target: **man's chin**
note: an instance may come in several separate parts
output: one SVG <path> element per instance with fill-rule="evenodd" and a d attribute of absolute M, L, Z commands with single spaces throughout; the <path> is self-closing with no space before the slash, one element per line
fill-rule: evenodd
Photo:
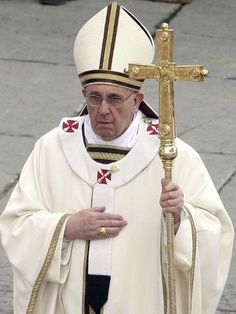
<path fill-rule="evenodd" d="M 114 139 L 115 138 L 114 131 L 113 133 L 110 129 L 110 131 L 106 129 L 107 130 L 99 130 L 96 134 L 105 141 L 110 141 Z"/>
<path fill-rule="evenodd" d="M 100 134 L 102 135 L 98 135 L 103 139 L 101 140 L 108 141 L 112 141 L 115 137 L 111 135 L 107 134 Z"/>
<path fill-rule="evenodd" d="M 110 141 L 116 138 L 116 134 L 115 129 L 110 125 L 106 124 L 102 126 L 101 125 L 94 128 L 94 131 L 98 137 L 99 136 L 102 140 L 106 141 Z"/>

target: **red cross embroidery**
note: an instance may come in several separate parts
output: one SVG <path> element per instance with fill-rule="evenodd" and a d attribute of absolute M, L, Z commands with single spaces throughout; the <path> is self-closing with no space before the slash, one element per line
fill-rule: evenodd
<path fill-rule="evenodd" d="M 73 120 L 67 120 L 65 123 L 64 121 L 62 126 L 64 131 L 68 133 L 74 133 L 76 128 L 77 130 L 79 125 L 77 121 Z"/>
<path fill-rule="evenodd" d="M 110 171 L 105 169 L 100 169 L 102 170 L 98 171 L 97 176 L 97 182 L 100 184 L 107 184 L 107 180 L 110 180 L 111 182 L 111 175 Z"/>
<path fill-rule="evenodd" d="M 157 135 L 158 133 L 159 128 L 159 124 L 149 124 L 147 128 L 147 130 L 149 133 L 149 135 Z"/>

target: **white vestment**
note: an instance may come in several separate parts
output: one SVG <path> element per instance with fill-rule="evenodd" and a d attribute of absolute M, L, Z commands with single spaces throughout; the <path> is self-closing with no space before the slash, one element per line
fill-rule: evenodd
<path fill-rule="evenodd" d="M 162 216 L 159 201 L 161 190 L 160 179 L 163 175 L 162 165 L 158 155 L 159 142 L 157 132 L 157 119 L 148 124 L 144 119 L 140 123 L 137 140 L 128 154 L 119 161 L 109 164 L 101 164 L 90 158 L 84 145 L 81 127 L 85 118 L 65 118 L 58 127 L 39 139 L 23 169 L 18 183 L 14 190 L 5 210 L 0 219 L 1 239 L 13 268 L 14 290 L 14 308 L 16 314 L 25 314 L 30 300 L 33 287 L 42 267 L 55 229 L 61 217 L 66 213 L 71 214 L 94 205 L 99 206 L 106 204 L 106 210 L 121 214 L 128 223 L 119 235 L 108 243 L 108 239 L 100 240 L 100 248 L 104 246 L 109 253 L 104 271 L 111 273 L 111 279 L 108 300 L 103 309 L 103 314 L 135 314 L 164 313 L 160 252 L 162 246 L 164 270 L 166 261 L 165 232 L 162 232 Z M 180 226 L 174 240 L 176 272 L 177 314 L 211 314 L 215 313 L 227 277 L 232 249 L 233 235 L 233 227 L 206 169 L 197 153 L 188 145 L 177 138 L 178 155 L 174 163 L 173 182 L 177 183 L 184 192 L 185 200 Z M 86 252 L 86 240 L 65 241 L 63 237 L 65 222 L 60 233 L 54 256 L 38 293 L 34 314 L 83 314 L 83 306 Z M 194 269 L 191 311 L 191 284 L 190 275 Z M 193 239 L 196 235 L 196 249 Z"/>

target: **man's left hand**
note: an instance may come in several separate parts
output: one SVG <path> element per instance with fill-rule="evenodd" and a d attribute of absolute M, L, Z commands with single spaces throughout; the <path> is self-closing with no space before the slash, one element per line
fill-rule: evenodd
<path fill-rule="evenodd" d="M 163 178 L 161 181 L 162 187 L 162 191 L 160 199 L 160 205 L 162 208 L 164 213 L 169 213 L 167 212 L 173 213 L 174 217 L 174 223 L 176 223 L 180 221 L 180 217 L 184 202 L 184 195 L 182 191 L 178 185 L 172 182 L 168 184 L 165 187 L 165 181 Z"/>

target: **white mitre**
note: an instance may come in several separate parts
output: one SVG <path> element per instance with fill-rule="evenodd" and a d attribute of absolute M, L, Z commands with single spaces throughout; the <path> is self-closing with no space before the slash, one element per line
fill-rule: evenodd
<path fill-rule="evenodd" d="M 130 63 L 151 64 L 154 56 L 154 43 L 151 35 L 141 22 L 131 13 L 125 8 L 113 2 L 95 15 L 81 28 L 76 37 L 74 47 L 74 57 L 77 70 L 82 86 L 84 87 L 91 84 L 110 84 L 128 88 L 137 91 L 142 87 L 143 80 L 137 80 L 130 78 L 124 71 Z M 155 118 L 157 117 L 156 113 L 143 101 L 139 107 L 142 112 L 147 116 Z M 85 107 L 82 114 L 87 112 Z"/>

